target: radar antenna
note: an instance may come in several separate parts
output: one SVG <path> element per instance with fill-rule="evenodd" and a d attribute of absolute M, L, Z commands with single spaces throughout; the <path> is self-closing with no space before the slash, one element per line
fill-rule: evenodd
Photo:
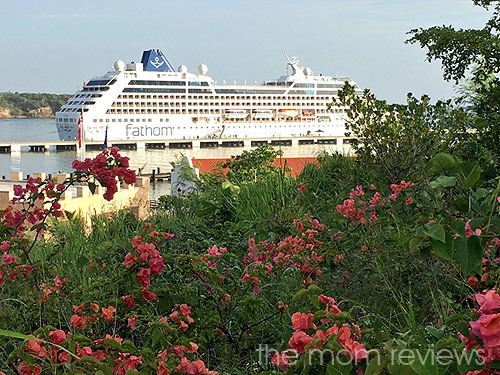
<path fill-rule="evenodd" d="M 298 66 L 299 62 L 300 61 L 296 59 L 298 58 L 293 56 L 291 60 L 286 52 L 285 53 L 285 57 L 286 55 L 288 65 L 292 68 L 293 74 L 294 74 L 298 73 L 296 72 L 301 70 Z"/>

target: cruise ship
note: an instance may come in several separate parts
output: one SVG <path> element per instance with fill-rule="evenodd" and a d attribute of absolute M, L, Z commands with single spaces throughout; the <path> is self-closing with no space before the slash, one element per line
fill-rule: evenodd
<path fill-rule="evenodd" d="M 361 89 L 348 77 L 315 76 L 310 68 L 299 67 L 299 61 L 286 55 L 289 73 L 275 80 L 266 81 L 259 85 L 219 84 L 207 75 L 208 67 L 202 63 L 195 73 L 189 71 L 185 65 L 181 65 L 176 72 L 161 50 L 153 49 L 143 52 L 141 61 L 127 64 L 120 60 L 116 61 L 112 70 L 102 76 L 91 78 L 56 114 L 56 123 L 60 140 L 76 141 L 80 136 L 86 141 L 95 141 L 137 140 L 201 139 L 220 138 L 259 138 L 317 136 L 343 136 L 345 132 L 345 108 L 338 106 L 328 107 L 346 81 L 361 94 Z"/>

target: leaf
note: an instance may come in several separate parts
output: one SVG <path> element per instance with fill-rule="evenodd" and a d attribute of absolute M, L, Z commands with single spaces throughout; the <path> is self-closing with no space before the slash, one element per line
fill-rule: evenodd
<path fill-rule="evenodd" d="M 414 237 L 412 238 L 411 238 L 408 244 L 409 250 L 411 251 L 415 251 L 419 247 L 423 240 L 421 237 Z"/>
<path fill-rule="evenodd" d="M 465 237 L 466 232 L 465 227 L 465 223 L 463 220 L 459 219 L 455 219 L 450 226 L 452 230 L 456 232 L 459 236 L 464 237 Z"/>
<path fill-rule="evenodd" d="M 410 363 L 410 367 L 418 374 L 423 375 L 438 375 L 438 371 L 437 362 L 433 350 L 427 349 L 425 354 L 416 349 L 411 350 L 413 357 Z"/>
<path fill-rule="evenodd" d="M 368 364 L 365 370 L 364 375 L 379 375 L 387 364 L 390 363 L 390 359 L 384 356 L 377 356 L 373 358 L 372 358 Z"/>
<path fill-rule="evenodd" d="M 320 307 L 319 302 L 318 295 L 314 294 L 312 294 L 308 296 L 313 306 L 317 309 L 321 308 Z"/>
<path fill-rule="evenodd" d="M 301 289 L 294 295 L 292 299 L 292 303 L 294 303 L 296 302 L 307 294 L 308 291 L 305 289 Z"/>
<path fill-rule="evenodd" d="M 374 320 L 373 325 L 373 327 L 375 332 L 379 332 L 382 329 L 383 325 L 382 321 L 379 315 L 378 314 Z"/>
<path fill-rule="evenodd" d="M 5 336 L 7 337 L 20 339 L 25 340 L 32 340 L 37 341 L 44 342 L 46 341 L 38 338 L 35 338 L 24 334 L 13 331 L 6 330 L 0 329 L 0 336 Z"/>
<path fill-rule="evenodd" d="M 445 243 L 446 238 L 445 237 L 445 233 L 444 228 L 441 224 L 437 223 L 433 222 L 435 223 L 429 223 L 426 225 L 427 229 L 424 233 L 430 237 L 438 240 L 444 243 Z"/>
<path fill-rule="evenodd" d="M 430 160 L 427 167 L 431 172 L 438 173 L 445 171 L 451 170 L 455 168 L 457 164 L 455 159 L 450 155 L 446 153 L 438 153 Z"/>
<path fill-rule="evenodd" d="M 89 356 L 83 356 L 80 359 L 80 363 L 82 364 L 87 363 L 96 364 L 94 365 L 99 365 L 102 363 L 99 360 L 93 357 Z"/>
<path fill-rule="evenodd" d="M 463 183 L 458 187 L 462 190 L 465 190 L 471 188 L 479 179 L 481 174 L 481 170 L 480 166 L 476 164 L 472 170 L 468 175 Z"/>
<path fill-rule="evenodd" d="M 222 274 L 223 270 L 223 266 L 221 261 L 218 261 L 216 264 L 216 268 L 218 273 L 221 274 Z"/>
<path fill-rule="evenodd" d="M 96 184 L 93 182 L 88 182 L 88 187 L 92 194 L 95 194 L 96 188 Z"/>
<path fill-rule="evenodd" d="M 445 319 L 447 320 L 443 323 L 447 326 L 451 326 L 454 323 L 461 319 L 466 319 L 466 316 L 462 314 L 454 314 Z"/>
<path fill-rule="evenodd" d="M 437 178 L 429 183 L 429 186 L 434 189 L 441 187 L 451 187 L 456 185 L 457 181 L 455 177 L 450 177 L 442 175 Z"/>
<path fill-rule="evenodd" d="M 462 273 L 466 276 L 470 274 L 474 269 L 481 266 L 482 262 L 482 249 L 481 245 L 477 236 L 471 236 L 466 239 L 461 237 L 454 239 L 454 249 L 453 258 L 460 262 L 461 268 Z"/>
<path fill-rule="evenodd" d="M 453 240 L 452 236 L 448 233 L 446 233 L 445 236 L 445 241 L 444 243 L 438 240 L 436 240 L 432 238 L 430 240 L 432 248 L 433 251 L 440 257 L 446 260 L 453 260 Z"/>
<path fill-rule="evenodd" d="M 336 359 L 333 363 L 329 363 L 327 366 L 326 373 L 328 375 L 348 375 L 352 369 L 352 363 L 349 361 L 346 363 L 343 362 L 347 359 L 345 357 L 343 358 L 334 358 Z"/>

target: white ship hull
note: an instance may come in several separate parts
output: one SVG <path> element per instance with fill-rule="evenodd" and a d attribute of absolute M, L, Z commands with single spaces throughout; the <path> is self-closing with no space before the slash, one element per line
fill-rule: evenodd
<path fill-rule="evenodd" d="M 107 135 L 107 142 L 133 140 L 208 139 L 213 138 L 261 138 L 307 136 L 343 136 L 345 132 L 345 108 L 329 105 L 335 100 L 339 88 L 347 81 L 361 92 L 355 83 L 348 78 L 335 78 L 323 76 L 313 76 L 309 68 L 299 68 L 296 60 L 287 60 L 295 73 L 261 85 L 218 85 L 209 77 L 205 75 L 207 68 L 202 64 L 199 74 L 188 73 L 183 65 L 176 73 L 160 51 L 152 50 L 144 53 L 142 63 L 131 63 L 126 68 L 122 62 L 115 63 L 115 70 L 91 80 L 56 114 L 56 125 L 61 140 L 78 140 L 80 135 L 86 141 L 103 141 Z"/>

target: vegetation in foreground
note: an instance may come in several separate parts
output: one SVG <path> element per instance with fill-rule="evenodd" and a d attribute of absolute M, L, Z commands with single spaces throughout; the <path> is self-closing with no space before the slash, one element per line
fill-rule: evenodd
<path fill-rule="evenodd" d="M 87 180 L 92 176 L 108 190 L 106 196 L 111 200 L 118 177 L 133 182 L 127 160 L 114 149 L 86 162 L 75 162 L 74 180 L 58 185 L 50 181 L 30 180 L 26 187 L 16 187 L 16 201 L 24 204 L 20 211 L 10 208 L 1 213 L 0 236 L 0 372 L 6 374 L 101 374 L 258 374 L 397 375 L 494 374 L 500 371 L 500 294 L 500 175 L 494 129 L 497 104 L 491 91 L 476 90 L 464 106 L 409 96 L 407 105 L 391 105 L 373 97 L 368 91 L 356 98 L 346 85 L 339 99 L 350 106 L 350 130 L 357 140 L 353 145 L 357 157 L 323 154 L 296 179 L 270 166 L 277 152 L 263 147 L 226 163 L 227 175 L 203 176 L 189 197 L 163 197 L 160 209 L 145 223 L 126 212 L 93 218 L 89 228 L 75 216 L 62 221 L 51 218 L 61 216 L 57 199 L 76 180 Z M 496 1 L 480 2 L 484 5 L 496 5 Z"/>

